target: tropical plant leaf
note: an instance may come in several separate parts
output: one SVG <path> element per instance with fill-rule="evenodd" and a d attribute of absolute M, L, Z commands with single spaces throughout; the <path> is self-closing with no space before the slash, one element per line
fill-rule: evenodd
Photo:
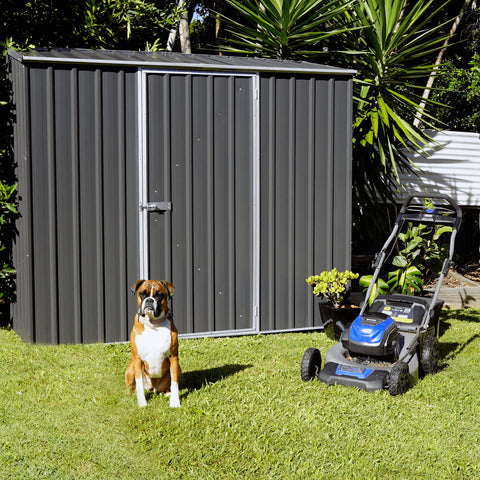
<path fill-rule="evenodd" d="M 396 255 L 398 256 L 395 256 L 392 262 L 393 265 L 403 268 L 407 266 L 408 262 L 406 258 L 405 257 L 401 255 Z"/>
<path fill-rule="evenodd" d="M 354 52 L 355 64 L 357 71 L 354 87 L 354 145 L 353 150 L 354 172 L 355 217 L 365 221 L 365 216 L 372 212 L 367 221 L 367 231 L 372 233 L 372 225 L 378 224 L 375 207 L 380 201 L 393 202 L 399 183 L 398 172 L 416 169 L 406 153 L 425 150 L 429 137 L 412 123 L 419 110 L 420 99 L 417 91 L 422 91 L 432 68 L 433 53 L 440 49 L 446 37 L 438 34 L 444 23 L 433 21 L 442 7 L 434 6 L 433 1 L 414 1 L 405 6 L 405 0 L 361 0 L 348 10 L 349 16 L 348 21 L 363 28 L 354 34 L 344 33 L 335 39 L 343 41 L 337 51 L 341 66 L 348 65 L 349 52 Z M 374 169 L 380 170 L 381 174 L 371 176 Z M 366 138 L 374 141 L 361 141 Z"/>
<path fill-rule="evenodd" d="M 373 284 L 372 290 L 370 296 L 368 300 L 369 305 L 371 306 L 373 302 L 377 297 L 379 295 L 383 295 L 389 293 L 390 289 L 388 284 L 382 278 L 378 278 L 374 285 Z M 366 293 L 373 279 L 373 275 L 365 275 L 359 278 L 359 285 L 363 288 L 364 293 Z"/>
<path fill-rule="evenodd" d="M 433 236 L 433 240 L 436 241 L 442 234 L 447 233 L 451 233 L 452 231 L 452 227 L 447 226 L 443 226 L 439 228 L 438 229 Z"/>
<path fill-rule="evenodd" d="M 416 266 L 412 266 L 406 269 L 400 268 L 389 273 L 388 285 L 392 291 L 397 291 L 403 294 L 411 294 L 415 291 L 420 292 L 423 284 L 422 272 Z"/>

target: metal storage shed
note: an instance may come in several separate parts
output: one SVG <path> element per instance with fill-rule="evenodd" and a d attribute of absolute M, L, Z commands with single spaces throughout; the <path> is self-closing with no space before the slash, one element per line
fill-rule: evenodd
<path fill-rule="evenodd" d="M 25 341 L 49 343 L 114 342 L 127 340 L 137 304 L 128 289 L 139 278 L 169 279 L 177 286 L 172 306 L 181 336 L 228 335 L 315 328 L 317 321 L 314 299 L 304 280 L 307 275 L 330 267 L 345 268 L 350 266 L 351 214 L 351 116 L 353 71 L 309 63 L 235 57 L 135 52 L 74 50 L 37 50 L 22 53 L 10 51 L 8 55 L 16 114 L 15 143 L 21 214 L 14 253 L 18 299 L 12 310 L 14 327 Z"/>

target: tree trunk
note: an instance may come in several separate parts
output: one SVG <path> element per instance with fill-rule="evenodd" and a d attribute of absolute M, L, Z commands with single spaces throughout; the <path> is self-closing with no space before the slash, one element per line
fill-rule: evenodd
<path fill-rule="evenodd" d="M 221 47 L 222 43 L 223 31 L 223 23 L 222 19 L 221 14 L 223 14 L 223 0 L 217 0 L 216 4 L 217 14 L 216 12 L 215 27 L 215 31 L 216 43 L 217 47 Z M 222 55 L 222 52 L 220 50 L 219 55 Z"/>
<path fill-rule="evenodd" d="M 186 0 L 178 0 L 178 8 L 184 11 L 182 11 L 178 27 L 180 38 L 181 49 L 182 53 L 192 54 L 191 49 L 190 36 L 188 15 L 188 11 L 186 8 Z M 177 33 L 177 26 L 176 26 L 170 30 L 169 36 L 167 42 L 166 51 L 173 51 Z"/>
<path fill-rule="evenodd" d="M 445 40 L 441 50 L 438 54 L 431 73 L 422 96 L 423 99 L 419 106 L 419 111 L 416 117 L 413 122 L 414 126 L 418 127 L 420 123 L 422 116 L 424 110 L 432 88 L 438 69 L 442 61 L 448 46 L 450 38 L 452 38 L 455 33 L 466 10 L 469 6 L 472 0 L 466 0 L 459 14 L 456 18 L 451 28 L 449 33 L 449 37 Z M 476 0 L 473 0 L 472 8 L 476 9 Z"/>
<path fill-rule="evenodd" d="M 185 9 L 181 16 L 180 20 L 179 29 L 181 49 L 182 53 L 190 54 L 192 53 L 191 48 L 189 24 L 188 15 L 188 11 Z M 184 2 L 184 7 L 186 7 L 186 2 Z"/>
<path fill-rule="evenodd" d="M 169 36 L 167 42 L 166 50 L 169 51 L 173 51 L 174 44 L 175 44 L 177 29 L 176 25 L 175 28 L 174 26 L 170 31 Z"/>

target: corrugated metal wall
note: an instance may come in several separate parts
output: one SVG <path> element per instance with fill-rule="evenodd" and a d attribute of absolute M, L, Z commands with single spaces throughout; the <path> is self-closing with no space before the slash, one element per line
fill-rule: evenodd
<path fill-rule="evenodd" d="M 418 175 L 400 175 L 401 184 L 405 186 L 407 192 L 412 191 L 426 191 L 443 193 L 454 197 L 461 206 L 480 206 L 480 135 L 476 133 L 447 131 L 426 131 L 433 140 L 425 155 L 415 154 L 410 157 L 419 170 Z"/>
<path fill-rule="evenodd" d="M 260 323 L 262 331 L 285 330 L 313 327 L 319 322 L 314 299 L 305 281 L 306 276 L 335 267 L 342 269 L 349 267 L 351 260 L 351 137 L 352 79 L 346 77 L 310 76 L 271 76 L 261 77 L 261 112 L 260 119 L 261 165 L 261 271 L 260 279 L 261 299 Z"/>
<path fill-rule="evenodd" d="M 17 303 L 13 306 L 14 326 L 24 340 L 45 343 L 72 343 L 102 341 L 116 341 L 127 337 L 127 287 L 134 282 L 138 269 L 137 204 L 136 70 L 40 65 L 28 69 L 13 62 L 17 116 L 16 128 L 21 220 L 19 226 L 20 235 L 14 258 L 17 269 Z"/>

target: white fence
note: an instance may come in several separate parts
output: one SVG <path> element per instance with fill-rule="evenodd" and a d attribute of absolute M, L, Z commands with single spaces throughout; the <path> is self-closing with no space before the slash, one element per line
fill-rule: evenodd
<path fill-rule="evenodd" d="M 445 131 L 436 132 L 430 131 L 428 133 L 433 140 L 430 146 L 423 155 L 414 155 L 410 158 L 420 170 L 418 174 L 400 175 L 400 179 L 407 192 L 424 192 L 448 194 L 455 199 L 460 206 L 480 206 L 480 135 L 476 133 Z"/>

